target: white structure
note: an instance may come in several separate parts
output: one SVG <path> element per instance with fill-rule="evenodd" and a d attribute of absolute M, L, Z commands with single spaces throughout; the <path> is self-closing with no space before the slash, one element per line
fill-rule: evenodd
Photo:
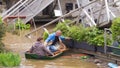
<path fill-rule="evenodd" d="M 118 7 L 119 9 L 118 3 L 119 3 L 118 1 L 120 0 L 115 1 L 117 0 L 21 0 L 18 2 L 12 7 L 8 10 L 2 14 L 3 21 L 4 20 L 5 20 L 10 17 L 16 17 L 20 18 L 22 16 L 26 18 L 22 19 L 24 23 L 26 23 L 41 12 L 44 10 L 42 9 L 44 9 L 51 4 L 56 4 L 54 10 L 58 10 L 59 12 L 58 16 L 62 15 L 63 16 L 72 11 L 76 9 L 77 8 L 82 8 L 78 10 L 77 10 L 72 13 L 71 13 L 68 15 L 73 17 L 72 19 L 78 18 L 77 19 L 77 21 L 81 20 L 80 22 L 84 24 L 88 24 L 90 26 L 96 26 L 98 24 L 105 23 L 103 22 L 108 22 L 114 18 L 115 17 L 120 16 L 119 14 L 119 10 Z M 7 21 L 10 23 L 12 23 L 16 20 L 14 19 L 9 19 Z M 117 7 L 116 7 L 113 5 L 117 5 Z"/>

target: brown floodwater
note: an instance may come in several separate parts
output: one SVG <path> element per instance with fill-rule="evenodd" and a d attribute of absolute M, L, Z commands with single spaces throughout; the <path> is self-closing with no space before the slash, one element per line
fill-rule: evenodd
<path fill-rule="evenodd" d="M 24 55 L 24 54 L 26 50 L 30 50 L 29 49 L 34 43 L 36 38 L 35 35 L 37 34 L 33 34 L 33 36 L 31 36 L 31 39 L 29 39 L 25 37 L 24 38 L 24 34 L 28 33 L 27 32 L 21 31 L 20 34 L 20 36 L 14 35 L 10 33 L 6 33 L 6 35 L 3 40 L 4 44 L 5 44 L 5 48 L 15 53 L 16 53 L 20 54 L 21 58 L 21 63 L 19 67 L 14 67 L 17 68 L 97 68 L 97 67 L 93 62 L 89 62 L 82 60 L 79 59 L 81 58 L 68 57 L 70 56 L 66 57 L 68 56 L 63 56 L 53 60 L 42 60 L 26 59 Z M 40 33 L 39 31 L 37 35 L 40 35 Z"/>

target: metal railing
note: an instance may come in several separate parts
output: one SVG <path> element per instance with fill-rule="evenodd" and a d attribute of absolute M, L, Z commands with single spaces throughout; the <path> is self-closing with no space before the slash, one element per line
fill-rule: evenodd
<path fill-rule="evenodd" d="M 17 17 L 21 16 L 25 16 L 27 18 L 23 19 L 24 24 L 25 23 L 26 23 L 39 13 L 50 4 L 55 0 L 21 0 L 19 1 L 9 9 L 5 12 L 2 14 L 2 18 L 3 20 L 10 16 L 17 16 Z M 9 22 L 13 22 L 15 20 L 10 19 L 12 20 L 9 20 Z"/>

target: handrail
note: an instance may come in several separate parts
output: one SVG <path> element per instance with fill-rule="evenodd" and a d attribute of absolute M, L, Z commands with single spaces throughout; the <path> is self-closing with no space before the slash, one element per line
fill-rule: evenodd
<path fill-rule="evenodd" d="M 3 16 L 3 20 L 8 16 L 11 15 L 13 13 L 23 5 L 28 1 L 30 0 L 27 0 L 25 1 L 12 11 L 8 14 L 6 14 L 8 15 L 4 17 Z"/>
<path fill-rule="evenodd" d="M 17 8 L 15 7 L 23 1 L 25 0 L 21 0 L 19 1 L 13 6 L 4 13 L 2 14 L 2 18 L 3 17 L 9 12 L 15 8 Z"/>
<path fill-rule="evenodd" d="M 31 11 L 33 10 L 28 6 L 34 5 L 33 4 L 38 0 L 34 0 L 33 2 L 32 0 L 32 4 L 31 2 L 27 7 L 25 3 L 23 6 L 25 7 L 25 5 L 27 9 L 28 7 L 28 11 L 29 9 L 32 13 L 33 14 L 35 13 Z M 22 10 L 19 14 L 23 11 L 25 10 Z"/>
<path fill-rule="evenodd" d="M 36 10 L 38 11 L 31 16 L 33 17 L 29 17 L 28 19 L 25 19 L 24 23 L 25 21 L 25 23 L 29 21 L 29 20 L 35 16 L 46 7 L 47 6 L 53 2 L 55 0 L 52 0 L 48 2 L 49 3 L 44 4 L 43 8 L 42 6 L 40 10 Z M 41 3 L 47 0 L 41 0 L 40 3 Z M 40 5 L 41 5 L 42 4 L 40 4 Z M 42 10 L 41 10 L 41 9 L 42 9 Z"/>
<path fill-rule="evenodd" d="M 19 11 L 18 15 L 19 14 L 22 14 L 20 12 L 21 12 L 30 5 L 30 4 L 34 2 L 36 0 L 32 1 L 34 0 L 29 0 L 29 2 L 25 3 L 21 8 L 20 6 L 21 11 Z M 22 11 L 23 6 L 24 8 Z M 16 15 L 17 15 L 17 14 L 13 14 Z M 31 3 L 29 3 L 30 1 Z M 30 9 L 30 8 L 29 7 L 29 9 Z"/>

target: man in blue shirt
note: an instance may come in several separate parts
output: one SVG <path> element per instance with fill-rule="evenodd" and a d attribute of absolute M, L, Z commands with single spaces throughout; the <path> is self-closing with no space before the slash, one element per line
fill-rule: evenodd
<path fill-rule="evenodd" d="M 50 34 L 46 40 L 45 39 L 45 44 L 49 50 L 53 52 L 57 51 L 60 47 L 59 42 L 60 44 L 61 40 L 67 39 L 69 38 L 66 38 L 60 35 L 62 35 L 62 32 L 59 30 L 54 33 Z M 50 43 L 50 44 L 49 45 L 49 43 Z M 50 46 L 47 46 L 48 45 Z"/>

